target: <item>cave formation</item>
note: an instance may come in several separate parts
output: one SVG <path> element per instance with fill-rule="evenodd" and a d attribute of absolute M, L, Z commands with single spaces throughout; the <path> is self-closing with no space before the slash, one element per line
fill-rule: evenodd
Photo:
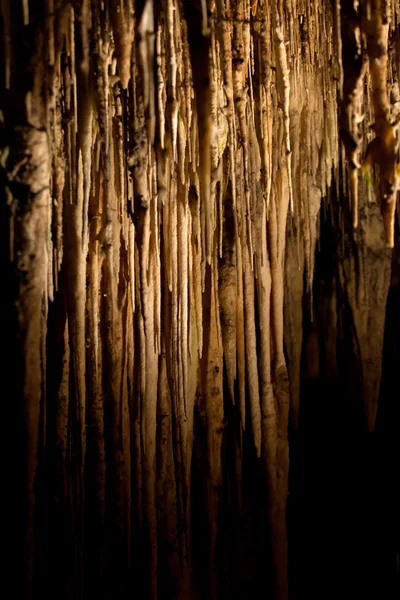
<path fill-rule="evenodd" d="M 343 598 L 389 600 L 400 594 L 399 458 L 400 278 L 399 144 L 400 102 L 400 1 L 393 0 L 0 0 L 0 163 L 1 307 L 3 459 L 4 591 L 14 599 L 252 599 Z"/>

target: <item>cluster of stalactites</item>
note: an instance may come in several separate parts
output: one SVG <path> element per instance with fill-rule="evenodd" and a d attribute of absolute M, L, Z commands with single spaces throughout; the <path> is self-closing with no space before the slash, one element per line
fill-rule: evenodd
<path fill-rule="evenodd" d="M 210 485 L 210 572 L 216 537 L 218 489 L 222 479 L 221 447 L 224 425 L 224 371 L 230 400 L 237 405 L 242 427 L 250 427 L 257 455 L 265 461 L 272 501 L 284 527 L 287 477 L 287 394 L 284 387 L 286 369 L 283 345 L 284 264 L 287 222 L 295 230 L 304 255 L 307 283 L 311 290 L 320 205 L 338 174 L 337 80 L 339 76 L 335 15 L 330 3 L 301 0 L 219 0 L 213 1 L 145 0 L 138 8 L 134 0 L 62 2 L 44 0 L 42 17 L 30 14 L 33 2 L 23 1 L 23 28 L 38 27 L 45 37 L 32 61 L 33 88 L 26 97 L 27 122 L 48 134 L 41 137 L 41 152 L 47 152 L 49 186 L 45 186 L 40 210 L 44 211 L 44 276 L 38 280 L 46 301 L 60 302 L 60 287 L 66 295 L 63 378 L 58 391 L 60 415 L 57 436 L 66 462 L 68 443 L 77 444 L 82 480 L 88 431 L 95 431 L 97 500 L 104 516 L 106 475 L 104 429 L 111 424 L 111 453 L 117 471 L 118 531 L 128 531 L 127 514 L 147 523 L 152 598 L 156 598 L 157 536 L 178 537 L 179 564 L 190 561 L 190 483 L 194 404 L 199 401 L 205 414 Z M 366 20 L 377 137 L 381 135 L 385 157 L 394 152 L 387 97 L 380 72 L 387 73 L 386 25 L 374 12 Z M 13 93 L 12 32 L 15 3 L 1 1 L 6 89 Z M 160 498 L 169 485 L 174 509 L 165 516 L 169 531 L 156 529 Z M 30 172 L 41 169 L 41 156 L 27 153 Z M 10 181 L 18 173 L 2 154 L 2 164 Z M 70 442 L 68 420 L 72 419 L 79 436 Z M 104 422 L 103 398 L 108 398 L 110 424 Z M 157 467 L 156 451 L 164 442 L 165 454 Z M 385 50 L 380 58 L 372 57 L 376 43 Z M 32 441 L 31 456 L 37 456 L 36 441 Z M 136 498 L 129 485 L 132 471 Z M 42 334 L 46 336 L 46 312 Z M 237 472 L 240 491 L 241 467 Z"/>
<path fill-rule="evenodd" d="M 400 117 L 399 96 L 399 81 L 398 34 L 400 7 L 398 1 L 368 0 L 361 2 L 341 2 L 337 0 L 338 46 L 341 69 L 341 97 L 340 118 L 341 134 L 347 158 L 354 227 L 358 226 L 358 192 L 360 168 L 368 178 L 370 169 L 375 168 L 378 183 L 376 195 L 380 202 L 384 222 L 386 243 L 388 247 L 394 247 L 394 236 L 397 193 L 400 187 L 399 146 L 398 126 Z M 371 108 L 371 122 L 365 124 L 365 117 Z M 392 105 L 391 98 L 395 100 Z"/>

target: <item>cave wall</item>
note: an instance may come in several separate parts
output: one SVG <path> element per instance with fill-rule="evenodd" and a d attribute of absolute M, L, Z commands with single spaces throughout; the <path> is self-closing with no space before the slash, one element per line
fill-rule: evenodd
<path fill-rule="evenodd" d="M 107 597 L 180 598 L 252 597 L 260 584 L 274 598 L 288 598 L 286 514 L 289 470 L 288 431 L 295 437 L 307 418 L 307 404 L 315 420 L 318 393 L 329 399 L 322 405 L 327 427 L 342 421 L 371 432 L 375 428 L 380 391 L 385 329 L 397 327 L 395 316 L 386 321 L 387 295 L 396 304 L 393 250 L 398 234 L 395 215 L 398 180 L 396 122 L 399 116 L 400 2 L 308 2 L 300 0 L 231 0 L 180 2 L 176 0 L 114 1 L 1 0 L 0 63 L 0 174 L 3 293 L 1 299 L 4 366 L 9 392 L 6 413 L 16 450 L 11 459 L 9 507 L 11 518 L 10 558 L 21 569 L 13 584 L 26 599 L 51 594 L 61 598 Z M 399 348 L 387 351 L 388 365 Z"/>
<path fill-rule="evenodd" d="M 343 285 L 342 274 L 349 262 L 357 260 L 360 242 L 355 243 L 351 227 L 342 235 L 329 211 L 321 220 L 320 242 L 316 258 L 313 292 L 312 312 L 310 294 L 303 295 L 303 337 L 300 362 L 300 408 L 297 428 L 291 427 L 289 437 L 290 459 L 289 492 L 287 506 L 290 598 L 313 597 L 333 597 L 396 598 L 398 593 L 396 586 L 396 552 L 399 546 L 398 458 L 400 447 L 400 413 L 395 390 L 396 367 L 399 357 L 399 323 L 398 250 L 391 255 L 392 265 L 385 263 L 391 274 L 388 294 L 381 300 L 376 296 L 370 315 L 370 327 L 385 327 L 384 337 L 379 339 L 375 330 L 368 338 L 371 346 L 381 339 L 380 357 L 364 366 L 360 350 L 365 351 L 366 342 L 358 337 L 357 322 L 359 307 Z M 386 276 L 382 267 L 385 262 L 386 249 L 380 254 L 371 254 L 371 250 L 365 249 L 364 256 L 370 256 L 365 269 L 368 289 L 376 295 L 378 289 L 377 278 Z M 374 430 L 369 429 L 366 399 L 371 397 L 370 385 L 377 372 L 365 374 L 365 369 L 373 369 L 374 365 L 383 366 L 379 378 L 377 396 L 379 400 Z M 397 586 L 400 579 L 397 566 Z"/>

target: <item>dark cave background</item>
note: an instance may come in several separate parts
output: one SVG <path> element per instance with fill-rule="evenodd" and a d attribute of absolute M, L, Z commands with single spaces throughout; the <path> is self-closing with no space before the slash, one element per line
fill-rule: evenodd
<path fill-rule="evenodd" d="M 289 558 L 289 595 L 292 600 L 340 598 L 394 599 L 400 597 L 400 573 L 397 561 L 400 550 L 400 491 L 399 479 L 400 435 L 400 405 L 397 379 L 400 366 L 400 258 L 398 249 L 393 251 L 391 283 L 386 306 L 386 319 L 379 407 L 375 432 L 368 432 L 362 398 L 362 380 L 356 354 L 351 308 L 339 280 L 337 268 L 342 252 L 349 253 L 354 247 L 352 230 L 341 232 L 334 224 L 330 213 L 321 214 L 319 246 L 316 251 L 313 299 L 305 292 L 303 300 L 303 340 L 300 413 L 298 431 L 289 430 L 290 469 L 287 514 Z M 228 401 L 225 406 L 229 422 L 223 444 L 224 483 L 220 499 L 219 526 L 216 557 L 220 598 L 230 599 L 268 597 L 265 582 L 271 560 L 268 542 L 263 535 L 267 528 L 265 510 L 268 497 L 265 475 L 257 461 L 249 432 L 243 435 L 243 484 L 242 513 L 239 508 L 235 476 L 235 454 L 240 446 L 238 412 Z M 193 462 L 192 505 L 193 546 L 196 550 L 193 556 L 195 598 L 205 598 L 207 582 L 207 551 L 205 502 L 206 490 L 201 488 L 201 474 L 204 468 L 205 441 L 201 418 L 197 413 Z M 335 381 L 325 373 L 325 347 L 332 342 L 326 324 L 327 304 L 334 286 L 338 299 L 337 319 L 342 333 L 336 338 L 337 376 Z M 317 331 L 319 351 L 319 375 L 309 378 L 306 347 L 310 331 Z M 309 309 L 313 302 L 313 320 Z"/>

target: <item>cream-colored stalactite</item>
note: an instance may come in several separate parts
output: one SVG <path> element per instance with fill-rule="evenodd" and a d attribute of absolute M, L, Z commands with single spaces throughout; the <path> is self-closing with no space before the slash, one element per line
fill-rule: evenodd
<path fill-rule="evenodd" d="M 387 3 L 380 0 L 368 0 L 363 21 L 363 26 L 367 39 L 367 50 L 369 59 L 372 93 L 372 103 L 374 114 L 374 120 L 373 129 L 376 136 L 369 146 L 368 151 L 367 161 L 379 166 L 380 194 L 381 207 L 385 228 L 386 243 L 388 247 L 394 247 L 394 239 L 395 219 L 397 192 L 400 187 L 400 177 L 397 166 L 399 142 L 395 129 L 390 120 L 390 103 L 388 95 L 388 54 L 389 12 Z"/>
<path fill-rule="evenodd" d="M 276 60 L 278 75 L 278 83 L 280 91 L 284 123 L 285 136 L 286 163 L 288 174 L 288 181 L 289 199 L 291 211 L 293 212 L 293 196 L 292 185 L 291 162 L 290 125 L 290 72 L 288 64 L 287 54 L 283 30 L 283 2 L 275 0 L 273 11 L 274 11 L 275 44 L 276 46 Z"/>

